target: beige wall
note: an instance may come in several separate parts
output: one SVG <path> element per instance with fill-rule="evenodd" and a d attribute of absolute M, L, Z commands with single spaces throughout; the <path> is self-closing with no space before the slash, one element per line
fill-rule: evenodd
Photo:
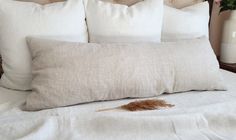
<path fill-rule="evenodd" d="M 225 20 L 229 18 L 230 14 L 230 12 L 224 12 L 219 15 L 219 9 L 217 5 L 215 4 L 214 3 L 212 14 L 212 16 L 210 28 L 210 40 L 213 48 L 217 56 L 221 55 L 220 54 L 220 47 L 222 36 L 223 24 Z"/>

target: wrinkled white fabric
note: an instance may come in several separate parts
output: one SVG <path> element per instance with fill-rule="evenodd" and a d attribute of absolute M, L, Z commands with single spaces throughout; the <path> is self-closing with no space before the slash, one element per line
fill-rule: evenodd
<path fill-rule="evenodd" d="M 101 109 L 115 107 L 128 103 L 135 100 L 123 100 L 103 102 L 98 102 L 67 107 L 47 110 L 36 112 L 28 112 L 22 111 L 19 105 L 25 101 L 24 98 L 17 101 L 1 102 L 0 107 L 0 140 L 7 140 L 17 139 L 26 140 L 63 140 L 65 139 L 76 140 L 80 139 L 85 140 L 129 140 L 131 139 L 142 140 L 146 139 L 151 140 L 161 139 L 162 140 L 223 140 L 236 140 L 236 74 L 230 73 L 225 71 L 221 71 L 224 77 L 224 82 L 228 87 L 228 91 L 217 91 L 195 92 L 190 92 L 166 95 L 162 95 L 157 98 L 163 99 L 170 103 L 175 105 L 175 107 L 168 109 L 138 112 L 130 112 L 119 110 L 115 110 L 104 112 L 96 112 L 96 110 Z M 13 91 L 3 89 L 5 90 L 0 89 L 0 97 L 3 98 L 3 95 Z M 14 94 L 18 95 L 22 94 L 29 94 L 27 93 L 22 92 Z M 2 106 L 5 106 L 2 112 Z"/>

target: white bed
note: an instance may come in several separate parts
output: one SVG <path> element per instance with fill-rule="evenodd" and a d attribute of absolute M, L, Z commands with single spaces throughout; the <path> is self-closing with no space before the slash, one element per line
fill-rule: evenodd
<path fill-rule="evenodd" d="M 81 139 L 85 140 L 92 139 L 115 139 L 119 140 L 124 139 L 145 139 L 150 140 L 154 139 L 171 140 L 232 140 L 236 139 L 236 74 L 222 70 L 223 75 L 228 87 L 228 91 L 189 92 L 158 96 L 159 99 L 164 99 L 170 103 L 175 104 L 174 108 L 160 110 L 136 112 L 130 112 L 119 110 L 115 110 L 104 112 L 96 112 L 97 109 L 116 107 L 134 100 L 127 100 L 119 100 L 115 101 L 99 102 L 68 107 L 32 112 L 25 112 L 21 110 L 22 105 L 24 102 L 28 92 L 21 92 L 0 88 L 0 140 L 18 139 L 23 140 L 41 139 L 45 140 L 60 139 Z"/>

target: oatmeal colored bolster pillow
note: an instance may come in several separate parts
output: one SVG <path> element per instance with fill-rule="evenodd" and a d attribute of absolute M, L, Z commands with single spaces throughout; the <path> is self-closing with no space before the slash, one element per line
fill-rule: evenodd
<path fill-rule="evenodd" d="M 198 39 L 178 42 L 153 44 L 146 43 L 132 44 L 120 43 L 116 44 L 74 43 L 64 42 L 34 38 L 27 38 L 33 60 L 32 61 L 33 78 L 32 85 L 33 92 L 28 97 L 26 103 L 26 110 L 38 110 L 65 106 L 97 101 L 120 99 L 130 97 L 151 97 L 166 93 L 183 92 L 193 90 L 224 90 L 225 88 L 222 82 L 221 75 L 216 57 L 207 39 Z"/>

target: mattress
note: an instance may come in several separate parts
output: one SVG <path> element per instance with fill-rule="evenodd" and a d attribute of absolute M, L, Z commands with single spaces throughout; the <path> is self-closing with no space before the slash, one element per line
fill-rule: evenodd
<path fill-rule="evenodd" d="M 96 102 L 88 104 L 83 104 L 67 107 L 58 108 L 33 112 L 28 112 L 22 111 L 22 107 L 29 92 L 16 91 L 0 88 L 0 140 L 17 139 L 25 140 L 38 139 L 48 140 L 59 139 L 83 139 L 87 140 L 100 139 L 105 140 L 111 139 L 115 140 L 130 139 L 146 139 L 150 140 L 154 139 L 169 140 L 236 140 L 236 74 L 222 70 L 223 77 L 228 89 L 227 91 L 205 91 L 201 92 L 197 91 L 185 92 L 186 93 L 166 94 L 154 98 L 163 99 L 170 103 L 175 105 L 175 107 L 158 110 L 148 111 L 132 112 L 116 109 L 103 112 L 97 112 L 98 109 L 102 109 L 116 107 L 128 103 L 137 99 L 129 99 L 101 102 Z"/>

